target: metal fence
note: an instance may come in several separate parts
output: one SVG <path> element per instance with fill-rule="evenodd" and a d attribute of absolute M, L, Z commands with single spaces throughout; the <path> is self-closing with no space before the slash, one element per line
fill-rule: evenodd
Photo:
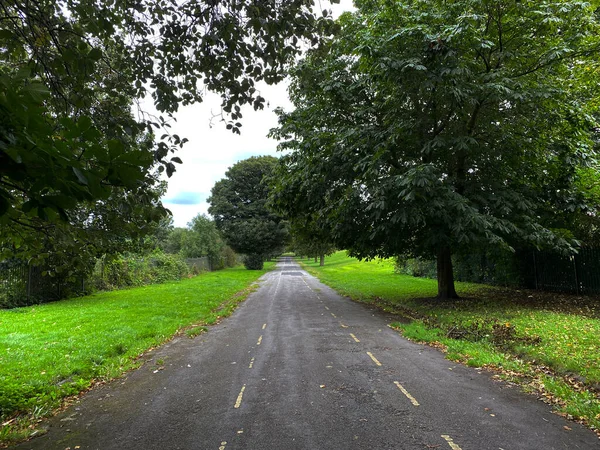
<path fill-rule="evenodd" d="M 527 287 L 550 291 L 567 292 L 584 295 L 600 294 L 600 249 L 592 248 L 583 248 L 575 255 L 570 257 L 550 252 L 533 252 L 531 258 L 532 271 L 527 278 Z"/>
<path fill-rule="evenodd" d="M 187 263 L 191 270 L 204 271 L 211 271 L 212 269 L 209 258 L 207 257 L 201 257 L 197 258 L 186 258 L 185 261 Z"/>
<path fill-rule="evenodd" d="M 52 301 L 60 299 L 67 295 L 84 291 L 84 282 L 82 278 L 78 280 L 69 282 L 55 277 L 44 275 L 44 268 L 30 265 L 19 261 L 12 260 L 0 263 L 0 308 L 8 308 Z"/>

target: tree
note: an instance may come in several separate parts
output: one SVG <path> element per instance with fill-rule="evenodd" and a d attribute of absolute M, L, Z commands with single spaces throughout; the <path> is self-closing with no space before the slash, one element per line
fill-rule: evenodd
<path fill-rule="evenodd" d="M 367 0 L 356 2 L 358 12 L 341 17 L 341 33 L 325 48 L 313 51 L 292 71 L 291 97 L 296 110 L 280 114 L 280 126 L 271 134 L 284 141 L 279 148 L 290 152 L 282 158 L 285 168 L 279 172 L 279 186 L 274 192 L 274 205 L 294 218 L 311 211 L 328 223 L 337 244 L 360 258 L 388 257 L 399 255 L 437 257 L 438 298 L 456 297 L 451 258 L 454 252 L 480 246 L 500 246 L 510 249 L 518 242 L 570 252 L 577 246 L 570 229 L 556 229 L 549 217 L 565 208 L 596 212 L 597 205 L 587 204 L 578 187 L 577 177 L 586 166 L 598 174 L 592 133 L 597 125 L 593 117 L 599 87 L 591 78 L 597 63 L 599 29 L 596 15 L 588 3 L 575 1 L 509 2 L 494 0 L 471 0 L 459 2 L 412 0 L 394 2 Z"/>
<path fill-rule="evenodd" d="M 248 268 L 262 269 L 264 259 L 282 251 L 288 236 L 288 232 L 286 223 L 281 216 L 270 211 L 267 207 L 269 192 L 269 186 L 266 180 L 272 173 L 277 163 L 277 158 L 270 156 L 260 156 L 243 160 L 233 165 L 226 173 L 226 177 L 215 184 L 211 191 L 211 195 L 207 200 L 210 204 L 208 211 L 214 218 L 216 226 L 221 232 L 229 246 L 235 251 L 246 255 L 246 264 Z"/>
<path fill-rule="evenodd" d="M 49 236 L 49 229 L 60 230 L 65 239 L 80 242 L 85 236 L 75 230 L 86 229 L 89 216 L 107 223 L 98 211 L 108 208 L 118 198 L 120 203 L 134 205 L 157 220 L 167 212 L 152 196 L 157 182 L 156 169 L 171 175 L 180 159 L 170 155 L 186 141 L 168 132 L 168 121 L 179 105 L 200 102 L 205 89 L 221 93 L 228 128 L 239 133 L 242 104 L 262 108 L 265 101 L 255 87 L 256 81 L 277 82 L 283 75 L 285 66 L 300 50 L 303 41 L 316 43 L 332 22 L 326 17 L 318 19 L 310 10 L 312 2 L 293 0 L 285 3 L 229 0 L 179 2 L 168 0 L 111 1 L 14 0 L 0 3 L 0 237 L 5 257 L 8 250 L 22 259 L 38 258 L 43 239 L 23 239 L 23 235 Z M 156 118 L 140 110 L 138 101 L 150 94 L 158 111 L 165 116 Z M 115 232 L 129 228 L 116 225 Z M 161 130 L 160 140 L 153 134 Z"/>
<path fill-rule="evenodd" d="M 316 217 L 309 215 L 297 217 L 290 221 L 290 233 L 292 241 L 292 246 L 293 250 L 296 254 L 318 257 L 320 262 L 320 266 L 324 266 L 325 256 L 331 255 L 336 249 L 327 230 L 321 227 L 319 221 Z"/>
<path fill-rule="evenodd" d="M 220 265 L 221 254 L 225 245 L 215 224 L 216 223 L 204 214 L 197 214 L 188 225 L 190 233 L 184 238 L 182 252 L 186 257 L 195 257 L 208 256 L 212 268 Z"/>

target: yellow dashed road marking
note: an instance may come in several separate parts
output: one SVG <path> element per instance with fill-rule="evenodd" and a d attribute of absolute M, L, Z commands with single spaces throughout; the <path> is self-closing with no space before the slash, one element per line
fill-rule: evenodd
<path fill-rule="evenodd" d="M 262 340 L 263 336 L 261 335 L 258 340 L 257 343 L 257 345 L 261 345 Z"/>
<path fill-rule="evenodd" d="M 325 309 L 329 310 L 330 309 L 326 306 L 325 305 Z"/>
<path fill-rule="evenodd" d="M 252 357 L 249 365 L 250 370 L 253 366 L 253 364 L 255 360 L 254 356 L 253 359 Z"/>
<path fill-rule="evenodd" d="M 330 314 L 335 318 L 337 318 L 337 316 L 333 313 Z"/>
<path fill-rule="evenodd" d="M 243 394 L 245 390 L 246 385 L 244 384 L 238 396 L 234 406 L 236 409 L 240 407 L 242 400 Z"/>
<path fill-rule="evenodd" d="M 266 329 L 267 324 L 265 324 L 267 323 L 263 324 L 262 328 L 263 330 Z"/>
<path fill-rule="evenodd" d="M 414 406 L 419 406 L 419 404 L 417 400 L 409 393 L 408 392 L 399 382 L 395 381 L 396 386 L 400 389 L 405 396 L 409 399 Z"/>
<path fill-rule="evenodd" d="M 348 328 L 348 326 L 340 322 L 340 326 L 343 328 Z"/>
<path fill-rule="evenodd" d="M 441 435 L 441 437 L 445 439 L 451 448 L 453 450 L 462 450 L 453 440 L 450 436 L 446 435 Z"/>
<path fill-rule="evenodd" d="M 354 340 L 354 341 L 358 343 L 361 341 L 352 333 L 350 333 L 350 335 Z"/>
<path fill-rule="evenodd" d="M 219 450 L 225 450 L 227 443 L 226 441 L 223 441 L 219 447 Z"/>
<path fill-rule="evenodd" d="M 382 366 L 382 365 L 377 359 L 371 352 L 367 352 L 367 353 L 370 357 L 375 363 L 378 366 Z"/>

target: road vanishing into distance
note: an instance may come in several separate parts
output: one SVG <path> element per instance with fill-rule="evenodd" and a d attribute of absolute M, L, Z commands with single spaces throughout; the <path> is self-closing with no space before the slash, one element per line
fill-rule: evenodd
<path fill-rule="evenodd" d="M 80 401 L 50 421 L 48 433 L 16 447 L 24 449 L 197 449 L 228 450 L 247 449 L 272 450 L 317 449 L 330 450 L 373 449 L 504 450 L 600 449 L 600 439 L 591 431 L 551 413 L 549 406 L 503 382 L 494 381 L 490 374 L 448 361 L 435 349 L 409 342 L 387 326 L 392 317 L 342 297 L 302 270 L 289 258 L 281 258 L 276 270 L 264 275 L 258 288 L 231 316 L 194 339 L 180 337 L 146 355 L 147 361 L 141 368 L 116 381 L 92 390 Z"/>

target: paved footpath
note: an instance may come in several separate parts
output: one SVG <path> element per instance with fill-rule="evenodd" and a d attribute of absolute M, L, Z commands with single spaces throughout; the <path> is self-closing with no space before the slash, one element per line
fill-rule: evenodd
<path fill-rule="evenodd" d="M 551 413 L 549 406 L 515 388 L 491 379 L 491 375 L 447 361 L 439 351 L 407 341 L 388 327 L 390 317 L 342 297 L 299 268 L 290 258 L 283 258 L 276 270 L 262 277 L 261 286 L 230 317 L 195 339 L 180 337 L 147 355 L 148 363 L 124 378 L 89 392 L 80 402 L 50 421 L 49 433 L 16 447 L 24 449 L 203 449 L 224 450 L 248 449 L 269 450 L 317 449 L 330 450 L 374 449 L 503 450 L 600 449 L 600 441 L 591 431 Z M 158 371 L 157 361 L 164 360 L 163 369 Z"/>

